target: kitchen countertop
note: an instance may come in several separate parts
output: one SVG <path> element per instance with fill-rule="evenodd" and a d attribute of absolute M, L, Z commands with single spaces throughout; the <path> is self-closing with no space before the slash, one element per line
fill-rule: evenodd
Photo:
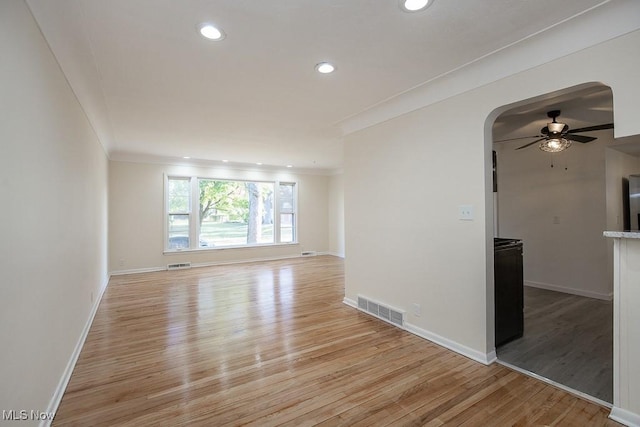
<path fill-rule="evenodd" d="M 605 237 L 616 238 L 640 239 L 640 231 L 604 231 L 603 234 Z"/>

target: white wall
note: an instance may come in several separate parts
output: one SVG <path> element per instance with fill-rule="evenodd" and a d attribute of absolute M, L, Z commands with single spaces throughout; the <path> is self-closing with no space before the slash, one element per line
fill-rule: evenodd
<path fill-rule="evenodd" d="M 346 298 L 354 300 L 359 293 L 409 312 L 407 320 L 414 330 L 446 341 L 472 356 L 484 355 L 490 360 L 493 349 L 493 260 L 492 256 L 493 208 L 491 184 L 491 127 L 496 117 L 514 103 L 589 82 L 601 82 L 613 88 L 616 137 L 640 133 L 640 89 L 636 75 L 640 65 L 640 32 L 636 31 L 626 35 L 421 108 L 347 136 L 345 150 L 345 212 L 346 246 L 350 254 L 346 259 Z M 474 221 L 461 221 L 456 218 L 459 205 L 473 205 L 475 213 Z M 421 305 L 421 316 L 412 315 L 412 303 Z"/>
<path fill-rule="evenodd" d="M 330 176 L 329 181 L 329 250 L 331 254 L 345 258 L 344 231 L 344 177 L 342 173 Z"/>
<path fill-rule="evenodd" d="M 353 300 L 360 294 L 408 312 L 408 322 L 434 334 L 454 340 L 469 348 L 483 351 L 485 346 L 484 326 L 485 264 L 484 160 L 483 127 L 485 118 L 471 112 L 464 99 L 453 99 L 416 111 L 348 136 L 345 148 L 345 220 L 347 256 L 346 261 L 346 298 Z M 474 205 L 476 220 L 462 222 L 457 219 L 458 205 Z M 421 305 L 421 317 L 413 315 L 413 304 Z M 465 118 L 454 124 L 454 117 Z"/>
<path fill-rule="evenodd" d="M 3 0 L 0 4 L 0 128 L 0 201 L 0 236 L 0 343 L 0 410 L 48 410 L 63 376 L 70 373 L 66 369 L 91 313 L 93 301 L 97 299 L 107 280 L 107 159 L 85 116 L 23 0 Z"/>
<path fill-rule="evenodd" d="M 236 170 L 223 167 L 203 167 L 110 161 L 109 166 L 110 205 L 109 214 L 110 272 L 127 272 L 140 270 L 165 268 L 169 263 L 190 262 L 194 264 L 211 264 L 298 256 L 304 251 L 329 252 L 329 197 L 329 177 L 319 175 L 305 175 L 288 172 Z M 296 182 L 298 189 L 298 244 L 175 253 L 164 255 L 164 174 L 236 179 L 275 180 Z"/>
<path fill-rule="evenodd" d="M 602 232 L 607 228 L 607 204 L 605 168 L 605 151 L 607 144 L 612 143 L 612 131 L 601 131 L 592 135 L 599 139 L 587 144 L 574 143 L 567 151 L 553 154 L 542 152 L 534 146 L 523 150 L 515 150 L 524 142 L 516 141 L 506 144 L 495 144 L 498 160 L 498 217 L 499 237 L 522 238 L 524 245 L 524 278 L 527 285 L 602 299 L 610 299 L 612 295 L 613 278 L 608 266 L 613 254 L 610 240 L 603 237 Z"/>

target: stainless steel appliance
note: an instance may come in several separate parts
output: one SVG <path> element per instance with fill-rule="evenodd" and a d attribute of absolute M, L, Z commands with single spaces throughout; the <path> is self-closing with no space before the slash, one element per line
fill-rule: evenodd
<path fill-rule="evenodd" d="M 629 225 L 628 229 L 637 231 L 640 230 L 640 175 L 629 175 L 629 201 L 628 199 L 629 206 Z"/>

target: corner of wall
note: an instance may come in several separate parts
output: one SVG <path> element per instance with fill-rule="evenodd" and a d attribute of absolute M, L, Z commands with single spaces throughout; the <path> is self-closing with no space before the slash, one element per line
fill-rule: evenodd
<path fill-rule="evenodd" d="M 626 426 L 633 427 L 640 426 L 640 415 L 618 407 L 614 406 L 611 410 L 609 418 Z"/>

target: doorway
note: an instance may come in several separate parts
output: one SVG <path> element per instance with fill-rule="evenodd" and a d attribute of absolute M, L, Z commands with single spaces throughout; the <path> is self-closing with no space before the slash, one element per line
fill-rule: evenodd
<path fill-rule="evenodd" d="M 544 128 L 551 128 L 548 123 L 558 122 L 577 130 L 613 122 L 613 106 L 611 90 L 603 85 L 594 84 L 522 103 L 503 112 L 494 122 L 493 132 L 497 182 L 494 195 L 494 219 L 495 237 L 521 240 L 523 245 L 524 309 L 524 334 L 496 348 L 497 356 L 501 362 L 585 394 L 609 404 L 613 402 L 612 248 L 602 236 L 603 230 L 612 229 L 610 216 L 622 217 L 621 207 L 616 211 L 607 183 L 609 179 L 607 168 L 607 146 L 613 143 L 613 130 L 605 128 L 581 133 L 568 149 L 554 153 L 546 152 L 539 144 L 549 142 Z"/>

